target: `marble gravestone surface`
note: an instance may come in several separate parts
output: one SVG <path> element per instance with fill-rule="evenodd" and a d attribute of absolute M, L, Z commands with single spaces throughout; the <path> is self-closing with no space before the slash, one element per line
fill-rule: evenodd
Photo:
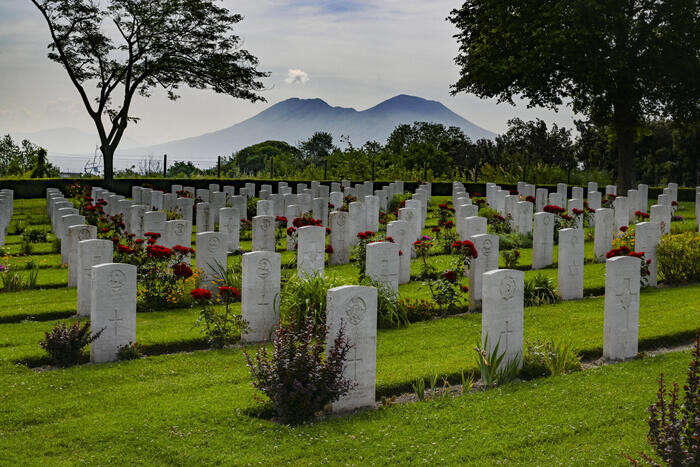
<path fill-rule="evenodd" d="M 498 269 L 483 273 L 482 340 L 482 346 L 489 355 L 494 355 L 496 346 L 498 346 L 498 354 L 506 353 L 503 362 L 504 367 L 508 362 L 519 361 L 518 367 L 522 367 L 524 335 L 524 271 L 505 269 Z"/>
<path fill-rule="evenodd" d="M 92 267 L 101 264 L 113 262 L 113 244 L 111 240 L 92 239 L 88 239 L 78 242 L 77 293 L 77 312 L 78 316 L 89 317 L 91 313 L 91 301 Z"/>
<path fill-rule="evenodd" d="M 90 352 L 91 362 L 96 363 L 115 361 L 120 347 L 136 341 L 136 305 L 137 283 L 137 269 L 135 265 L 115 263 L 97 264 L 92 267 L 90 318 L 92 332 L 102 331 L 99 337 L 90 344 Z"/>
<path fill-rule="evenodd" d="M 97 239 L 97 227 L 92 225 L 76 225 L 68 228 L 68 233 L 66 237 L 68 244 L 68 263 L 69 267 L 68 272 L 68 287 L 77 287 L 80 273 L 79 264 L 79 258 L 78 243 L 84 240 Z"/>
<path fill-rule="evenodd" d="M 220 232 L 203 232 L 196 235 L 196 264 L 198 269 L 202 270 L 202 287 L 214 292 L 223 281 L 222 273 L 227 265 L 226 235 Z"/>
<path fill-rule="evenodd" d="M 392 237 L 399 247 L 399 284 L 405 284 L 410 282 L 410 266 L 411 254 L 410 254 L 413 242 L 410 236 L 411 231 L 407 221 L 399 220 L 387 223 L 387 236 Z"/>
<path fill-rule="evenodd" d="M 344 375 L 354 383 L 349 393 L 332 404 L 332 409 L 335 413 L 365 407 L 373 407 L 375 403 L 376 391 L 377 300 L 377 290 L 372 287 L 368 287 L 348 285 L 329 289 L 327 293 L 327 353 L 335 344 L 335 340 L 340 329 L 344 329 L 346 337 L 351 347 L 344 366 Z"/>
<path fill-rule="evenodd" d="M 248 324 L 242 336 L 242 343 L 260 342 L 269 340 L 279 322 L 279 301 L 281 274 L 281 254 L 269 251 L 255 251 L 250 253 L 245 253 L 242 257 L 242 290 L 241 301 L 242 318 Z"/>
<path fill-rule="evenodd" d="M 498 269 L 499 245 L 499 236 L 491 234 L 480 234 L 472 237 L 471 239 L 477 251 L 478 257 L 471 260 L 469 271 L 469 304 L 470 310 L 476 310 L 481 307 L 482 297 L 482 277 L 484 273 L 493 270 Z"/>
<path fill-rule="evenodd" d="M 601 262 L 605 262 L 607 252 L 612 248 L 614 224 L 614 211 L 609 208 L 600 208 L 595 210 L 594 252 L 597 261 Z"/>
<path fill-rule="evenodd" d="M 567 300 L 579 299 L 583 298 L 584 249 L 584 244 L 583 231 L 579 229 L 573 229 L 569 228 L 559 230 L 558 280 L 558 289 L 562 299 Z"/>
<path fill-rule="evenodd" d="M 367 276 L 376 281 L 384 285 L 395 293 L 398 293 L 399 277 L 399 245 L 392 242 L 372 242 L 367 245 L 366 256 L 366 268 Z"/>
<path fill-rule="evenodd" d="M 351 226 L 348 212 L 340 211 L 334 211 L 329 214 L 330 236 L 330 244 L 333 250 L 328 261 L 330 265 L 337 265 L 349 263 L 350 257 L 350 251 L 351 241 L 350 236 Z"/>
<path fill-rule="evenodd" d="M 620 256 L 606 260 L 604 332 L 603 357 L 608 360 L 622 360 L 635 357 L 638 352 L 639 318 L 640 266 L 640 259 L 629 256 Z"/>
<path fill-rule="evenodd" d="M 297 258 L 297 273 L 299 277 L 323 276 L 325 259 L 325 228 L 320 226 L 304 226 L 297 230 L 298 239 Z"/>
<path fill-rule="evenodd" d="M 546 212 L 539 212 L 534 215 L 533 245 L 532 260 L 532 270 L 544 268 L 553 264 L 553 246 L 554 214 Z"/>

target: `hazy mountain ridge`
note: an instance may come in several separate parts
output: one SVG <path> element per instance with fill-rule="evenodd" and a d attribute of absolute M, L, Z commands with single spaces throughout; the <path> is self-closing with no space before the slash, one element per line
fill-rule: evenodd
<path fill-rule="evenodd" d="M 292 98 L 275 104 L 251 118 L 227 128 L 202 135 L 137 149 L 140 153 L 167 154 L 176 158 L 214 157 L 218 155 L 228 155 L 233 151 L 267 140 L 281 140 L 293 145 L 311 136 L 315 131 L 328 131 L 339 145 L 341 135 L 348 136 L 353 145 L 360 146 L 367 141 L 375 140 L 384 143 L 391 132 L 397 125 L 417 121 L 427 121 L 461 128 L 473 140 L 484 138 L 495 138 L 495 134 L 476 125 L 453 112 L 439 102 L 406 95 L 399 95 L 366 110 L 358 111 L 352 108 L 332 107 L 321 99 L 306 99 Z"/>

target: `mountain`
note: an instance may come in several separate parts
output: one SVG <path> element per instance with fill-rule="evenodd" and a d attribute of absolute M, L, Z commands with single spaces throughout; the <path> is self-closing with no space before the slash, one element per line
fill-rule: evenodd
<path fill-rule="evenodd" d="M 38 131 L 29 133 L 16 133 L 10 134 L 17 143 L 26 139 L 39 146 L 45 147 L 50 154 L 92 154 L 99 145 L 99 138 L 96 133 L 89 133 L 73 128 L 65 127 Z M 120 144 L 120 148 L 124 149 L 128 149 L 142 146 L 142 144 L 124 136 Z"/>
<path fill-rule="evenodd" d="M 425 121 L 460 127 L 472 140 L 483 138 L 495 138 L 495 134 L 476 125 L 453 112 L 439 102 L 406 95 L 398 95 L 362 112 L 351 108 L 333 107 L 320 99 L 307 99 L 291 98 L 273 105 L 250 119 L 221 130 L 198 136 L 138 149 L 146 153 L 167 154 L 175 158 L 197 159 L 229 154 L 233 151 L 267 140 L 281 140 L 293 145 L 311 136 L 315 131 L 326 131 L 332 134 L 337 145 L 341 135 L 347 135 L 354 146 L 361 146 L 367 141 L 375 140 L 383 143 L 398 124 Z"/>

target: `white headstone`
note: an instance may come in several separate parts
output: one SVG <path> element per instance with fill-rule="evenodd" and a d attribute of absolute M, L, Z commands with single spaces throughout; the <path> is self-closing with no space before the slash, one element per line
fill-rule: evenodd
<path fill-rule="evenodd" d="M 496 346 L 498 346 L 498 357 L 505 353 L 502 365 L 504 366 L 511 362 L 518 361 L 518 367 L 522 366 L 523 359 L 524 327 L 524 275 L 522 271 L 506 269 L 497 269 L 483 274 L 482 340 L 482 346 L 489 355 L 494 355 Z"/>
<path fill-rule="evenodd" d="M 411 252 L 413 240 L 411 237 L 411 230 L 408 222 L 403 220 L 388 222 L 387 229 L 387 236 L 392 238 L 399 247 L 399 284 L 405 284 L 410 282 L 410 268 Z"/>
<path fill-rule="evenodd" d="M 226 238 L 224 233 L 208 231 L 196 234 L 196 263 L 198 269 L 202 270 L 202 287 L 214 291 L 222 284 L 223 280 L 222 273 L 227 269 L 227 259 Z"/>
<path fill-rule="evenodd" d="M 255 216 L 252 221 L 252 244 L 253 251 L 269 251 L 274 252 L 276 240 L 275 235 L 275 220 L 274 216 Z"/>
<path fill-rule="evenodd" d="M 539 212 L 534 215 L 533 245 L 532 260 L 532 269 L 535 270 L 544 268 L 553 264 L 553 244 L 554 214 L 545 212 Z"/>
<path fill-rule="evenodd" d="M 469 299 L 470 309 L 474 310 L 481 307 L 482 295 L 482 275 L 486 272 L 493 270 L 498 269 L 499 245 L 499 235 L 480 234 L 472 237 L 471 240 L 474 244 L 478 255 L 477 258 L 471 260 L 469 270 Z"/>
<path fill-rule="evenodd" d="M 379 228 L 379 200 L 377 196 L 369 195 L 364 197 L 364 201 L 366 217 L 366 229 L 373 232 L 377 232 Z"/>
<path fill-rule="evenodd" d="M 91 316 L 92 271 L 92 267 L 101 264 L 113 262 L 113 242 L 109 240 L 93 239 L 78 241 L 77 296 L 77 315 L 87 317 Z"/>
<path fill-rule="evenodd" d="M 241 306 L 242 318 L 247 324 L 247 328 L 242 335 L 242 342 L 246 343 L 268 341 L 279 321 L 279 301 L 281 274 L 281 255 L 270 251 L 256 251 L 242 255 L 242 301 Z"/>
<path fill-rule="evenodd" d="M 366 266 L 367 276 L 373 280 L 381 283 L 394 292 L 398 294 L 399 276 L 399 245 L 391 242 L 372 242 L 367 245 L 366 254 Z"/>
<path fill-rule="evenodd" d="M 629 222 L 628 199 L 623 196 L 619 196 L 614 199 L 613 205 L 615 212 L 614 225 L 616 232 L 620 230 L 620 227 L 624 226 L 628 226 Z"/>
<path fill-rule="evenodd" d="M 353 387 L 348 394 L 332 404 L 333 412 L 344 411 L 365 407 L 373 407 L 375 403 L 376 391 L 376 343 L 377 321 L 377 290 L 371 287 L 353 286 L 344 286 L 327 290 L 327 349 L 332 349 L 339 330 L 344 329 L 347 340 L 351 347 L 344 366 L 344 376 L 352 381 Z"/>
<path fill-rule="evenodd" d="M 68 287 L 77 287 L 80 273 L 79 265 L 78 246 L 79 242 L 97 238 L 97 227 L 92 225 L 76 225 L 68 227 L 66 238 L 68 245 L 68 263 L 69 267 L 68 274 Z"/>
<path fill-rule="evenodd" d="M 304 226 L 297 230 L 298 239 L 297 258 L 297 273 L 300 277 L 319 276 L 323 276 L 325 260 L 325 228 L 320 226 Z"/>
<path fill-rule="evenodd" d="M 348 264 L 350 259 L 351 233 L 351 227 L 349 213 L 342 211 L 334 211 L 329 214 L 330 236 L 330 244 L 333 251 L 329 259 L 329 264 L 333 265 Z"/>
<path fill-rule="evenodd" d="M 603 358 L 610 360 L 622 360 L 635 357 L 638 352 L 639 318 L 640 266 L 640 259 L 629 256 L 619 256 L 606 260 L 604 331 Z"/>
<path fill-rule="evenodd" d="M 521 201 L 516 204 L 517 214 L 517 231 L 521 234 L 525 235 L 532 232 L 533 212 L 533 204 L 527 201 Z"/>
<path fill-rule="evenodd" d="M 558 290 L 563 300 L 570 300 L 583 298 L 584 249 L 584 244 L 583 231 L 579 229 L 572 229 L 568 228 L 559 230 L 558 279 Z"/>
<path fill-rule="evenodd" d="M 662 235 L 670 233 L 671 216 L 670 207 L 663 205 L 652 205 L 650 211 L 650 221 L 654 222 L 659 224 L 661 233 Z"/>
<path fill-rule="evenodd" d="M 614 211 L 609 208 L 598 208 L 595 213 L 594 251 L 595 257 L 597 261 L 602 262 L 606 260 L 606 254 L 612 248 L 614 225 Z"/>
<path fill-rule="evenodd" d="M 635 245 L 634 247 L 636 252 L 643 252 L 645 261 L 650 260 L 648 265 L 649 271 L 649 275 L 646 279 L 647 284 L 653 287 L 657 287 L 658 266 L 656 250 L 661 237 L 660 226 L 654 222 L 642 222 L 636 225 L 635 232 Z"/>
<path fill-rule="evenodd" d="M 240 247 L 240 213 L 234 208 L 221 208 L 219 216 L 219 231 L 226 235 L 226 247 L 229 252 L 236 252 Z"/>
<path fill-rule="evenodd" d="M 137 267 L 129 264 L 108 263 L 96 265 L 92 267 L 90 318 L 91 333 L 95 334 L 102 331 L 98 338 L 90 344 L 91 362 L 96 363 L 108 362 L 117 360 L 119 348 L 136 341 L 136 305 L 137 283 Z"/>
<path fill-rule="evenodd" d="M 165 233 L 164 237 L 165 239 L 163 245 L 168 248 L 172 248 L 177 245 L 189 248 L 191 247 L 192 224 L 189 220 L 178 219 L 180 220 L 165 221 Z M 189 255 L 185 260 L 189 265 L 190 262 Z"/>

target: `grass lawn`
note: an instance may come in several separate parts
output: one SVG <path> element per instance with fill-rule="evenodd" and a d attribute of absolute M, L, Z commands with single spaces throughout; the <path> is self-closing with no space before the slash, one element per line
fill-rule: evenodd
<path fill-rule="evenodd" d="M 283 463 L 388 464 L 438 463 L 484 465 L 506 462 L 544 465 L 593 463 L 625 465 L 623 454 L 649 450 L 646 444 L 646 408 L 654 398 L 658 374 L 663 371 L 668 381 L 683 380 L 690 353 L 676 353 L 604 367 L 570 375 L 515 383 L 493 390 L 419 403 L 398 405 L 299 427 L 288 427 L 251 416 L 257 404 L 239 351 L 207 351 L 147 358 L 136 361 L 99 365 L 86 365 L 65 370 L 37 372 L 28 369 L 0 367 L 4 387 L 0 407 L 0 451 L 6 464 L 116 463 L 121 464 L 274 464 Z"/>

